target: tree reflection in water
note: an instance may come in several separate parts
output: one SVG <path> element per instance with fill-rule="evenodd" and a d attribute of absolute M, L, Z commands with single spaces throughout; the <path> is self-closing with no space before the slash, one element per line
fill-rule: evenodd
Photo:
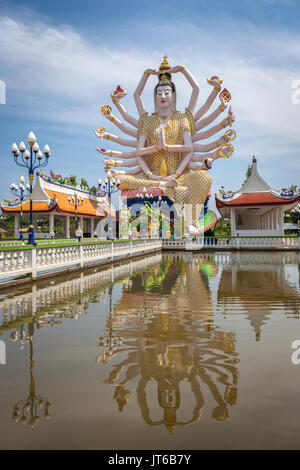
<path fill-rule="evenodd" d="M 187 256 L 165 256 L 161 266 L 156 266 L 132 279 L 131 285 L 123 285 L 121 298 L 110 312 L 107 322 L 105 335 L 99 339 L 100 352 L 95 361 L 100 365 L 114 358 L 106 383 L 115 385 L 114 398 L 121 412 L 130 399 L 129 383 L 137 379 L 138 383 L 136 390 L 137 399 L 143 419 L 150 426 L 164 425 L 172 434 L 177 426 L 186 426 L 195 422 L 200 418 L 204 409 L 206 398 L 201 388 L 208 388 L 210 397 L 207 402 L 212 398 L 216 404 L 211 415 L 212 419 L 220 421 L 229 419 L 229 407 L 235 405 L 237 398 L 238 368 L 238 354 L 235 350 L 235 333 L 219 331 L 214 322 L 214 314 L 211 296 L 207 283 L 207 275 L 214 276 L 217 272 L 217 266 L 204 259 Z M 147 392 L 149 383 L 154 380 L 157 387 L 157 400 L 164 416 L 158 420 L 151 419 L 151 414 L 156 405 Z M 182 404 L 181 389 L 185 382 L 189 383 L 189 389 L 195 401 L 194 409 L 189 413 L 190 398 L 184 392 Z M 108 355 L 103 343 L 105 337 L 115 338 L 114 346 Z M 180 409 L 181 415 L 191 414 L 184 420 L 178 420 L 177 415 Z"/>

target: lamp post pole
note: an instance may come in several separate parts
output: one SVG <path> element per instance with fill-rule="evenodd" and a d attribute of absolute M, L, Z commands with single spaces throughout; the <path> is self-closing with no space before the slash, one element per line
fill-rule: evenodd
<path fill-rule="evenodd" d="M 25 180 L 25 179 L 22 175 L 20 178 L 20 184 L 18 189 L 18 186 L 14 183 L 10 184 L 10 188 L 12 192 L 20 201 L 21 209 L 21 214 L 20 212 L 21 217 L 20 226 L 20 233 L 19 237 L 21 241 L 24 241 L 23 228 L 23 205 L 24 197 L 28 196 L 30 191 L 30 187 L 27 183 L 26 187 L 24 186 Z M 20 189 L 18 193 L 18 191 L 19 187 Z"/>
<path fill-rule="evenodd" d="M 23 142 L 21 142 L 18 147 L 15 142 L 12 146 L 11 150 L 13 154 L 15 162 L 18 166 L 23 167 L 28 169 L 30 188 L 29 186 L 30 209 L 30 221 L 28 243 L 29 244 L 35 245 L 34 231 L 33 220 L 33 210 L 32 191 L 34 176 L 34 171 L 39 168 L 44 167 L 48 164 L 48 160 L 51 154 L 49 146 L 45 145 L 42 153 L 36 140 L 35 134 L 31 131 L 28 135 L 27 140 L 30 147 L 30 153 Z M 21 156 L 19 160 L 19 155 Z"/>
<path fill-rule="evenodd" d="M 82 197 L 78 197 L 78 196 L 75 192 L 74 196 L 70 197 L 68 197 L 68 201 L 71 206 L 74 207 L 75 211 L 75 238 L 77 238 L 76 231 L 77 233 L 78 225 L 78 207 L 82 206 L 84 202 L 84 198 Z"/>
<path fill-rule="evenodd" d="M 98 185 L 100 193 L 102 192 L 103 194 L 107 195 L 108 199 L 109 210 L 108 231 L 108 238 L 109 240 L 113 240 L 112 222 L 111 215 L 111 198 L 112 194 L 117 192 L 119 189 L 120 181 L 118 180 L 116 181 L 114 177 L 113 178 L 110 171 L 108 171 L 106 180 L 102 183 L 103 182 L 99 179 Z"/>
<path fill-rule="evenodd" d="M 161 210 L 162 198 L 160 194 L 158 198 L 159 210 L 159 237 L 161 240 L 162 236 L 162 217 Z"/>

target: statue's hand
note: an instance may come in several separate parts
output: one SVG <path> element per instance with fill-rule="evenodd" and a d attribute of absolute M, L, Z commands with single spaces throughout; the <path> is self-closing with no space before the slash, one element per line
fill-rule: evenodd
<path fill-rule="evenodd" d="M 164 129 L 162 126 L 160 129 L 160 148 L 162 149 L 166 149 L 166 143 L 165 138 Z"/>
<path fill-rule="evenodd" d="M 100 132 L 95 130 L 94 133 L 98 138 L 102 138 L 101 137 L 106 139 L 109 134 L 109 133 L 104 131 L 100 133 Z"/>
<path fill-rule="evenodd" d="M 207 79 L 207 83 L 212 86 L 220 89 L 221 91 L 221 85 L 222 81 L 219 79 Z"/>
<path fill-rule="evenodd" d="M 152 174 L 150 177 L 150 179 L 157 181 L 163 181 L 164 179 L 164 177 L 157 175 Z"/>
<path fill-rule="evenodd" d="M 232 140 L 233 140 L 234 134 L 233 130 L 229 130 L 226 132 L 228 132 L 227 134 L 223 136 L 221 140 L 223 142 L 221 143 L 226 143 Z"/>
<path fill-rule="evenodd" d="M 186 67 L 182 65 L 178 65 L 176 66 L 171 68 L 169 72 L 170 73 L 177 73 L 183 71 L 185 68 Z"/>
<path fill-rule="evenodd" d="M 159 150 L 167 148 L 166 147 L 165 138 L 163 130 L 163 129 L 162 125 L 160 128 L 159 135 L 159 139 L 158 146 Z"/>
<path fill-rule="evenodd" d="M 228 102 L 225 102 L 223 98 L 224 97 L 220 97 L 221 105 L 223 109 L 226 109 L 228 106 Z"/>
<path fill-rule="evenodd" d="M 177 187 L 179 183 L 173 175 L 168 176 L 170 177 L 164 177 L 163 179 L 165 187 L 168 187 L 173 188 Z"/>
<path fill-rule="evenodd" d="M 225 128 L 226 127 L 232 124 L 236 119 L 236 118 L 234 114 L 231 114 L 229 118 L 229 115 L 228 117 L 224 119 L 223 123 L 225 124 Z"/>
<path fill-rule="evenodd" d="M 176 179 L 175 175 L 168 175 L 170 176 L 166 176 L 162 177 L 162 180 L 165 181 L 169 181 L 176 180 Z"/>
<path fill-rule="evenodd" d="M 220 150 L 221 150 L 222 154 L 223 154 L 223 158 L 227 156 L 228 154 L 228 156 L 232 155 L 233 151 L 233 147 L 229 145 L 227 146 L 225 146 L 220 149 L 219 150 L 214 152 L 212 156 L 212 159 L 215 160 L 222 157 L 220 154 Z"/>
<path fill-rule="evenodd" d="M 159 73 L 154 69 L 146 69 L 144 72 L 145 74 L 150 75 L 156 75 Z"/>
<path fill-rule="evenodd" d="M 98 149 L 100 148 L 95 149 L 100 153 L 104 155 L 109 155 L 111 151 L 104 148 Z"/>
<path fill-rule="evenodd" d="M 110 166 L 116 166 L 115 163 L 116 161 L 108 159 L 104 159 L 103 161 L 105 165 Z"/>
<path fill-rule="evenodd" d="M 106 173 L 107 171 L 111 171 L 110 172 L 113 177 L 116 177 L 118 174 L 118 170 L 110 169 L 105 169 Z"/>
<path fill-rule="evenodd" d="M 229 154 L 232 150 L 230 146 L 226 146 L 222 148 L 222 153 L 225 155 Z"/>

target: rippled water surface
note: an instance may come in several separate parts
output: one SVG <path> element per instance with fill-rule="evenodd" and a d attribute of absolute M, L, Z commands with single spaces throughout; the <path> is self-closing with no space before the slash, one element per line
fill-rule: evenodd
<path fill-rule="evenodd" d="M 300 340 L 299 253 L 248 253 L 214 254 L 159 254 L 100 270 L 40 282 L 33 286 L 0 291 L 0 338 L 6 345 L 6 365 L 0 365 L 0 445 L 2 449 L 46 448 L 119 449 L 171 449 L 300 448 L 300 366 L 292 363 L 292 342 Z"/>

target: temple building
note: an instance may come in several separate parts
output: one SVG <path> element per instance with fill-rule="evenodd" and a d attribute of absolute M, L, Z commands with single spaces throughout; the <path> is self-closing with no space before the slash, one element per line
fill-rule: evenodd
<path fill-rule="evenodd" d="M 284 212 L 297 206 L 300 200 L 300 191 L 293 188 L 278 190 L 272 189 L 263 179 L 258 172 L 257 167 L 257 158 L 253 157 L 251 172 L 246 181 L 238 191 L 234 192 L 230 192 L 220 191 L 220 194 L 215 194 L 216 205 L 222 217 L 230 219 L 231 223 L 231 236 L 284 236 Z"/>
<path fill-rule="evenodd" d="M 83 190 L 79 182 L 75 182 L 75 186 L 67 183 L 61 183 L 57 181 L 58 177 L 49 177 L 42 173 L 36 173 L 35 184 L 32 191 L 33 201 L 33 219 L 36 238 L 48 238 L 55 229 L 55 222 L 59 218 L 61 229 L 58 237 L 70 238 L 70 220 L 75 218 L 75 207 L 71 203 L 70 199 L 76 194 L 80 201 L 77 208 L 77 212 L 78 222 L 83 231 L 83 236 L 88 237 L 99 236 L 103 236 L 103 222 L 107 223 L 108 208 L 105 197 L 99 196 L 95 187 L 92 192 L 86 185 Z M 1 203 L 2 212 L 7 215 L 14 215 L 15 219 L 15 238 L 19 238 L 19 232 L 21 209 L 20 201 L 7 201 Z M 49 233 L 41 232 L 39 226 L 41 218 L 44 220 L 48 218 L 49 222 Z M 23 215 L 29 216 L 30 211 L 30 205 L 28 196 L 23 203 Z"/>

